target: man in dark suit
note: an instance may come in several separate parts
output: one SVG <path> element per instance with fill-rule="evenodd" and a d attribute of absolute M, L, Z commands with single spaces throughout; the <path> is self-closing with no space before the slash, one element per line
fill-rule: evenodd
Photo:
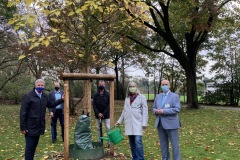
<path fill-rule="evenodd" d="M 25 160 L 33 160 L 34 158 L 35 151 L 39 141 L 40 135 L 43 135 L 45 130 L 45 123 L 46 107 L 55 107 L 59 104 L 63 103 L 63 97 L 60 99 L 56 101 L 51 101 L 48 97 L 43 91 L 45 87 L 45 81 L 42 79 L 37 79 L 35 82 L 35 86 L 33 90 L 26 94 L 24 96 L 21 103 L 20 116 L 20 129 L 21 133 L 25 135 L 26 144 L 25 149 Z"/>
<path fill-rule="evenodd" d="M 161 85 L 161 87 L 163 91 L 163 93 L 158 94 L 155 99 L 153 107 L 153 112 L 156 116 L 155 126 L 158 130 L 158 134 L 159 136 L 162 155 L 162 160 L 170 160 L 169 143 L 169 139 L 170 141 L 172 146 L 173 160 L 180 160 L 179 136 L 178 129 L 181 127 L 180 122 L 178 114 L 179 113 L 181 108 L 180 105 L 180 100 L 178 95 L 174 93 L 169 90 L 170 86 L 169 81 L 167 80 L 162 80 Z"/>
<path fill-rule="evenodd" d="M 61 131 L 62 141 L 64 141 L 64 109 L 64 103 L 60 104 L 54 108 L 49 108 L 49 110 L 51 118 L 51 127 L 52 139 L 52 143 L 55 143 L 57 139 L 57 122 L 58 118 L 61 126 Z M 55 101 L 59 99 L 63 96 L 64 92 L 61 90 L 60 89 L 60 83 L 58 82 L 54 82 L 54 90 L 49 93 L 49 98 L 51 101 Z"/>

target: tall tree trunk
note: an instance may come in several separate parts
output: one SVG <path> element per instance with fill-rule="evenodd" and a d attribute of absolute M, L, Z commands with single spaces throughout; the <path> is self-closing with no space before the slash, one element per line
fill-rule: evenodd
<path fill-rule="evenodd" d="M 114 61 L 115 68 L 114 69 L 116 76 L 116 99 L 119 100 L 120 99 L 119 92 L 119 82 L 118 69 L 118 65 L 117 67 L 118 62 L 118 58 L 116 57 Z"/>
<path fill-rule="evenodd" d="M 193 65 L 195 64 L 189 63 L 192 65 L 186 65 L 188 66 L 185 71 L 186 73 L 187 89 L 187 107 L 193 109 L 197 109 L 199 108 L 197 92 L 196 79 L 196 73 L 195 68 L 197 67 Z"/>
<path fill-rule="evenodd" d="M 234 99 L 234 88 L 233 75 L 232 76 L 232 77 L 230 85 L 230 95 L 229 93 L 230 99 L 230 104 L 231 106 L 235 106 L 236 105 Z"/>
<path fill-rule="evenodd" d="M 121 91 L 122 95 L 121 93 L 122 96 L 121 99 L 125 99 L 126 95 L 125 96 L 126 92 L 124 91 L 125 85 L 125 68 L 124 67 L 125 63 L 123 58 L 121 58 L 122 60 L 122 84 Z"/>

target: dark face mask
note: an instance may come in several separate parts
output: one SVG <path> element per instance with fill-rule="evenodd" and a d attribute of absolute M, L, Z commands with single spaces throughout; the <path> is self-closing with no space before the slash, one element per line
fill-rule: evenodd
<path fill-rule="evenodd" d="M 58 91 L 59 89 L 59 87 L 55 87 L 55 90 Z"/>
<path fill-rule="evenodd" d="M 105 87 L 103 86 L 99 86 L 98 89 L 100 90 L 104 90 Z"/>
<path fill-rule="evenodd" d="M 45 88 L 40 87 L 36 87 L 38 88 L 34 88 L 36 89 L 38 93 L 42 93 L 44 89 Z"/>

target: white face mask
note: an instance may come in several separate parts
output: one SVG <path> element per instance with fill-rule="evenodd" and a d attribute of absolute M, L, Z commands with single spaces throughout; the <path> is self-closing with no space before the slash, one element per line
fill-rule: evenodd
<path fill-rule="evenodd" d="M 130 87 L 129 90 L 131 93 L 135 93 L 137 90 L 137 88 L 135 87 Z"/>

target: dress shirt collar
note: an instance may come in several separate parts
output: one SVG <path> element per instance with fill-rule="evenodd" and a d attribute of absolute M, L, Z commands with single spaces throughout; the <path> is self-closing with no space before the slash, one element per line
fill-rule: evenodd
<path fill-rule="evenodd" d="M 166 96 L 169 94 L 170 90 L 169 91 L 165 93 L 163 92 L 162 94 Z"/>
<path fill-rule="evenodd" d="M 35 92 L 38 96 L 39 94 L 42 95 L 42 93 L 39 93 L 35 88 Z"/>

